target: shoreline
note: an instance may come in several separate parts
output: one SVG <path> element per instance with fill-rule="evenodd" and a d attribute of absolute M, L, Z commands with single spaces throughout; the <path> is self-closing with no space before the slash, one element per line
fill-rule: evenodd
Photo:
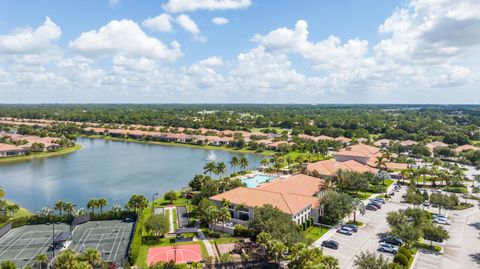
<path fill-rule="evenodd" d="M 151 141 L 145 140 L 140 140 L 129 138 L 118 138 L 109 136 L 99 135 L 85 135 L 83 134 L 78 136 L 81 137 L 95 139 L 99 139 L 111 141 L 124 142 L 128 142 L 144 144 L 161 145 L 165 146 L 182 147 L 186 147 L 199 149 L 210 150 L 220 150 L 229 152 L 249 154 L 254 154 L 266 156 L 273 156 L 276 152 L 268 150 L 263 152 L 256 152 L 252 150 L 227 148 L 222 146 L 214 146 L 208 145 L 204 146 L 184 143 L 172 142 Z"/>
<path fill-rule="evenodd" d="M 65 148 L 54 152 L 44 152 L 36 154 L 28 155 L 23 155 L 19 156 L 9 157 L 0 158 L 0 164 L 9 163 L 28 161 L 35 159 L 46 158 L 54 157 L 63 155 L 71 153 L 79 150 L 83 147 L 79 144 L 76 144 L 72 147 Z"/>

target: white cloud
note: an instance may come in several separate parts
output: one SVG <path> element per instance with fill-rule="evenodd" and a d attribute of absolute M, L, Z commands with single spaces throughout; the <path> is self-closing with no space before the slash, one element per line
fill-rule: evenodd
<path fill-rule="evenodd" d="M 164 9 L 172 13 L 189 12 L 201 9 L 212 10 L 218 10 L 237 9 L 248 8 L 251 4 L 251 0 L 170 0 L 165 4 L 163 6 Z"/>
<path fill-rule="evenodd" d="M 223 59 L 220 57 L 216 56 L 212 56 L 212 57 L 207 58 L 198 62 L 198 65 L 203 66 L 212 66 L 210 67 L 220 66 L 224 65 Z"/>
<path fill-rule="evenodd" d="M 176 18 L 176 22 L 184 29 L 189 32 L 193 35 L 195 39 L 201 42 L 206 42 L 206 38 L 202 35 L 200 30 L 195 22 L 188 15 L 182 14 Z"/>
<path fill-rule="evenodd" d="M 168 14 L 164 13 L 162 14 L 157 16 L 153 18 L 149 18 L 143 21 L 142 25 L 147 28 L 153 31 L 164 32 L 170 32 L 172 31 L 172 27 L 171 23 L 172 17 Z"/>
<path fill-rule="evenodd" d="M 9 35 L 0 35 L 0 53 L 9 54 L 26 54 L 37 53 L 51 48 L 52 41 L 59 39 L 61 35 L 61 30 L 48 16 L 42 25 L 33 30 L 29 28 L 20 29 Z"/>
<path fill-rule="evenodd" d="M 156 38 L 150 37 L 141 30 L 137 23 L 130 20 L 122 20 L 120 21 L 114 20 L 97 30 L 82 33 L 78 38 L 70 42 L 69 47 L 75 50 L 81 54 L 90 57 L 95 57 L 107 55 L 115 55 L 119 54 L 129 58 L 144 58 L 160 60 L 174 61 L 182 55 L 179 42 L 172 41 L 170 48 Z"/>
<path fill-rule="evenodd" d="M 217 25 L 223 25 L 229 23 L 229 20 L 227 18 L 221 17 L 215 17 L 212 19 L 212 23 L 213 23 Z"/>
<path fill-rule="evenodd" d="M 109 0 L 109 2 L 110 6 L 114 6 L 118 5 L 121 1 L 122 0 Z"/>
<path fill-rule="evenodd" d="M 312 42 L 307 39 L 309 35 L 307 22 L 303 20 L 299 20 L 295 25 L 295 29 L 281 28 L 275 30 L 263 36 L 258 34 L 253 39 L 261 44 L 268 50 L 284 52 L 292 52 L 301 54 L 306 59 L 310 61 L 315 67 L 329 69 L 349 66 L 365 56 L 368 50 L 368 41 L 356 39 L 348 40 L 346 43 L 342 44 L 339 37 L 334 36 L 330 36 L 326 39 L 318 42 Z"/>

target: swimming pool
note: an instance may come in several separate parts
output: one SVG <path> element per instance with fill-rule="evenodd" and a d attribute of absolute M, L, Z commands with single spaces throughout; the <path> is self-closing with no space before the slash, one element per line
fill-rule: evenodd
<path fill-rule="evenodd" d="M 263 175 L 255 175 L 254 177 L 248 178 L 241 180 L 250 188 L 255 188 L 259 185 L 263 183 L 271 180 L 276 178 L 275 176 Z"/>

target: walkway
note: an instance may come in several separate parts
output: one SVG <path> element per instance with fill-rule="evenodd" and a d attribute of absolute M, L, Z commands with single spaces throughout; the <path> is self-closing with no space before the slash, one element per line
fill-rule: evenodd
<path fill-rule="evenodd" d="M 210 242 L 205 236 L 199 228 L 200 228 L 200 221 L 197 221 L 194 227 L 199 229 L 197 233 L 198 237 L 198 239 L 202 241 L 206 249 L 208 254 L 210 257 L 214 257 L 215 255 L 215 253 L 213 247 Z"/>
<path fill-rule="evenodd" d="M 169 218 L 169 223 L 170 223 L 169 227 L 169 232 L 170 234 L 174 234 L 175 233 L 174 224 L 173 211 L 173 207 L 167 207 L 165 208 L 168 212 Z"/>

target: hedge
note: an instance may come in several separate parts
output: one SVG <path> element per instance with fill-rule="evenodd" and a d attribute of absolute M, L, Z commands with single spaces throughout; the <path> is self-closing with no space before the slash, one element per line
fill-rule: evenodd
<path fill-rule="evenodd" d="M 150 213 L 151 209 L 150 207 L 144 209 L 142 213 L 139 217 L 137 222 L 136 229 L 131 242 L 129 256 L 129 260 L 130 264 L 135 264 L 139 255 L 141 247 L 142 247 L 143 233 L 144 224 L 146 217 L 146 215 L 151 215 L 145 213 Z"/>
<path fill-rule="evenodd" d="M 393 262 L 397 263 L 406 267 L 408 267 L 409 263 L 409 259 L 403 254 L 399 252 L 394 257 Z"/>

